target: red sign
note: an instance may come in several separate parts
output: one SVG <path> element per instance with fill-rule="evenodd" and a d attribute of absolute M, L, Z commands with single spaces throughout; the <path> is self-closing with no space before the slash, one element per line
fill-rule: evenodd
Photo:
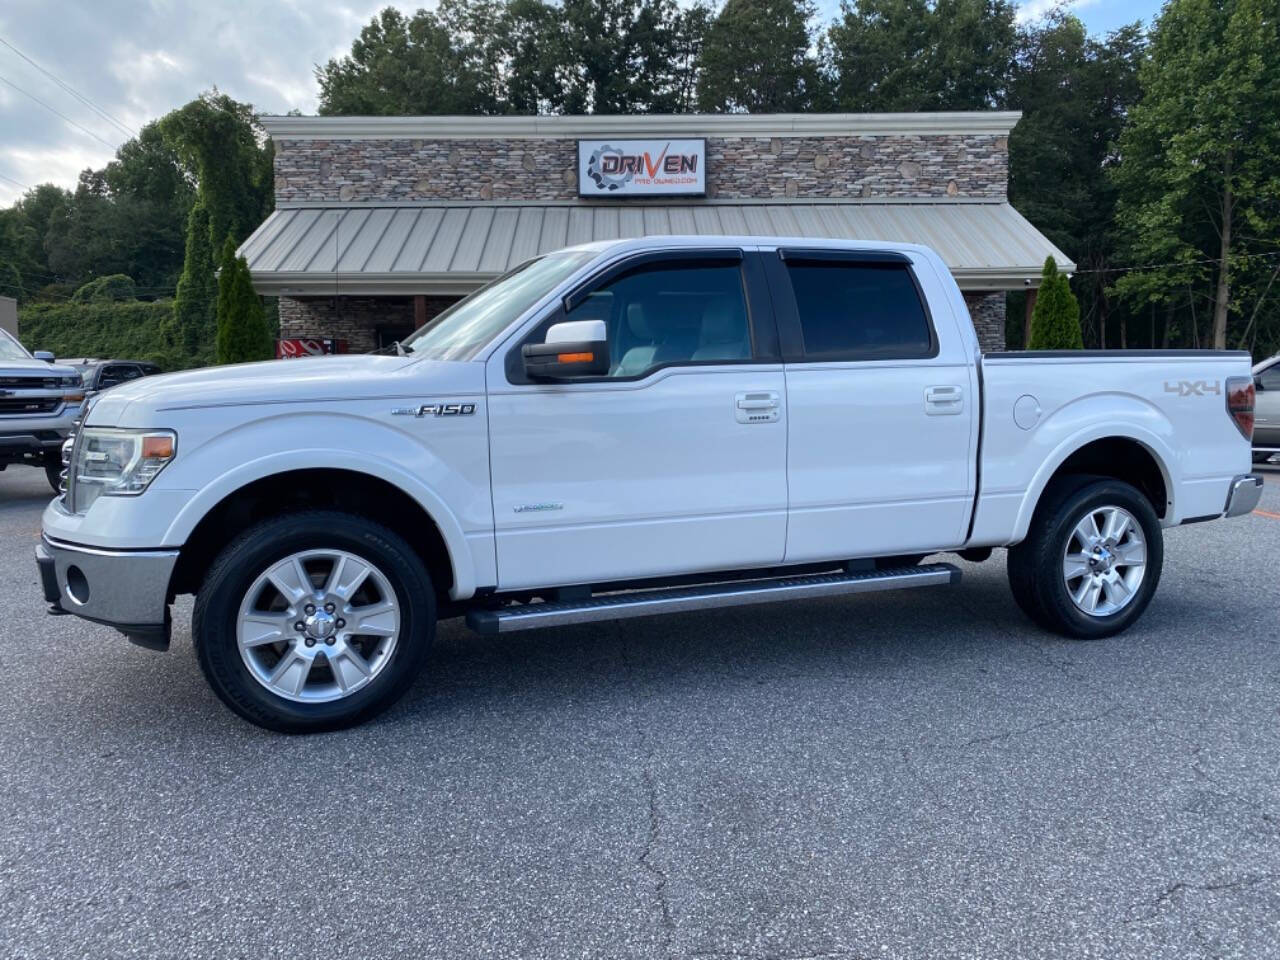
<path fill-rule="evenodd" d="M 304 357 L 347 352 L 347 340 L 331 338 L 287 338 L 277 340 L 276 349 L 276 359 L 294 359 Z"/>

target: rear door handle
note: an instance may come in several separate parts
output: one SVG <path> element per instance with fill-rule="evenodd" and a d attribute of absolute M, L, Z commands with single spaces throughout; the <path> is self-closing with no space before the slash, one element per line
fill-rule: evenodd
<path fill-rule="evenodd" d="M 952 415 L 959 414 L 963 409 L 963 388 L 957 385 L 936 385 L 927 387 L 924 395 L 926 411 L 929 415 Z"/>
<path fill-rule="evenodd" d="M 765 423 L 778 421 L 780 413 L 780 398 L 778 393 L 773 391 L 755 391 L 735 394 L 735 410 L 737 423 Z"/>

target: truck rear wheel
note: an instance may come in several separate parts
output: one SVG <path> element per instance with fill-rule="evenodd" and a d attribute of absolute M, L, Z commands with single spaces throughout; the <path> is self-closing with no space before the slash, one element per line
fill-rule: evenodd
<path fill-rule="evenodd" d="M 1162 568 L 1163 546 L 1160 523 L 1149 501 L 1134 486 L 1112 479 L 1073 476 L 1054 483 L 1045 491 L 1024 541 L 1008 550 L 1008 576 L 1013 595 L 1024 612 L 1045 629 L 1076 639 L 1099 639 L 1123 631 L 1141 616 L 1157 587 Z"/>
<path fill-rule="evenodd" d="M 258 525 L 229 544 L 215 560 L 198 595 L 193 616 L 193 633 L 199 663 L 214 691 L 227 706 L 252 723 L 279 732 L 296 733 L 338 729 L 365 721 L 393 704 L 416 678 L 435 632 L 435 600 L 428 574 L 417 554 L 400 536 L 372 521 L 340 512 L 314 511 L 284 516 Z"/>

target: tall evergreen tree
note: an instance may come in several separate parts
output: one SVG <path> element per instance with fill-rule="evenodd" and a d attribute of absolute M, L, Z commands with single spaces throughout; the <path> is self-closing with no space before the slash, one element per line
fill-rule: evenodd
<path fill-rule="evenodd" d="M 1071 290 L 1067 276 L 1059 272 L 1054 257 L 1047 257 L 1043 266 L 1041 282 L 1032 316 L 1029 349 L 1042 350 L 1081 349 L 1083 345 L 1082 335 L 1079 319 L 1079 305 Z"/>
<path fill-rule="evenodd" d="M 218 285 L 214 272 L 213 250 L 210 241 L 208 212 L 202 203 L 196 202 L 188 215 L 184 265 L 177 285 L 172 322 L 168 333 L 169 347 L 173 354 L 173 365 L 182 367 L 203 364 L 212 359 Z"/>
<path fill-rule="evenodd" d="M 260 299 L 253 289 L 247 262 L 236 254 L 236 243 L 229 235 L 222 248 L 217 286 L 217 363 L 224 364 L 272 359 L 273 350 L 264 312 Z"/>

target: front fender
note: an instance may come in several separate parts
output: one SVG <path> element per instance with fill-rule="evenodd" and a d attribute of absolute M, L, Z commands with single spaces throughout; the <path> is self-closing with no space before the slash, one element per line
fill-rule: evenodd
<path fill-rule="evenodd" d="M 282 473 L 313 468 L 345 470 L 377 477 L 398 487 L 416 501 L 437 524 L 448 551 L 454 575 L 453 597 L 460 600 L 473 594 L 477 585 L 477 563 L 469 544 L 492 535 L 492 509 L 489 497 L 487 435 L 471 426 L 437 423 L 428 443 L 408 430 L 343 413 L 302 412 L 271 415 L 224 430 L 185 452 L 182 447 L 186 431 L 180 434 L 179 457 L 164 475 L 169 485 L 196 491 L 171 521 L 164 538 L 166 544 L 184 544 L 200 521 L 222 500 L 252 482 Z"/>

